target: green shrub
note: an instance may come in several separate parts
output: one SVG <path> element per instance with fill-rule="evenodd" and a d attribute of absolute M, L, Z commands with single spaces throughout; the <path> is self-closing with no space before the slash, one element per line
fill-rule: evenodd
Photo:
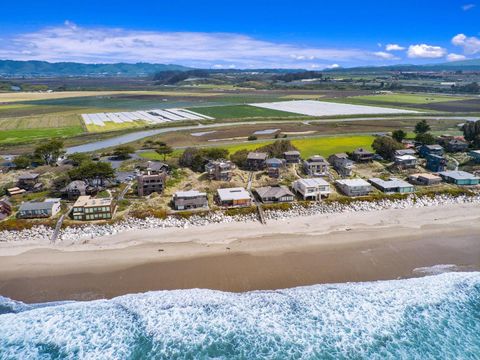
<path fill-rule="evenodd" d="M 267 204 L 263 205 L 263 208 L 266 210 L 274 210 L 287 211 L 291 209 L 292 209 L 293 205 L 292 203 L 276 203 L 274 204 Z"/>
<path fill-rule="evenodd" d="M 238 208 L 232 208 L 225 210 L 225 215 L 229 216 L 244 215 L 249 215 L 257 212 L 257 211 L 256 207 L 242 207 Z"/>

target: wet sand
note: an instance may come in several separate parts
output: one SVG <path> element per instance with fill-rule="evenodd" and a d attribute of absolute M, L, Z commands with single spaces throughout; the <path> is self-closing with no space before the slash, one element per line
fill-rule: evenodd
<path fill-rule="evenodd" d="M 124 294 L 166 289 L 207 288 L 228 291 L 241 291 L 282 288 L 323 283 L 351 282 L 392 279 L 427 275 L 430 271 L 419 269 L 445 264 L 456 265 L 452 269 L 465 271 L 480 270 L 480 207 L 476 205 L 456 205 L 431 208 L 380 211 L 365 213 L 333 214 L 274 221 L 265 226 L 257 224 L 220 224 L 188 229 L 161 229 L 130 232 L 93 240 L 84 245 L 38 247 L 16 245 L 0 247 L 0 295 L 28 302 L 39 302 L 59 300 L 87 300 L 112 297 Z"/>

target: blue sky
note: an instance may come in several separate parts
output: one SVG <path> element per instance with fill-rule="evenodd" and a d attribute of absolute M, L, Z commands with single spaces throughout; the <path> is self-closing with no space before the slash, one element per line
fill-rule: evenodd
<path fill-rule="evenodd" d="M 319 1 L 287 0 L 265 1 L 189 1 L 185 0 L 167 1 L 90 1 L 10 1 L 3 5 L 0 26 L 0 59 L 96 62 L 138 62 L 175 63 L 199 67 L 255 68 L 262 67 L 295 67 L 313 69 L 338 66 L 381 65 L 400 63 L 431 63 L 480 57 L 480 5 L 473 1 L 418 1 Z"/>

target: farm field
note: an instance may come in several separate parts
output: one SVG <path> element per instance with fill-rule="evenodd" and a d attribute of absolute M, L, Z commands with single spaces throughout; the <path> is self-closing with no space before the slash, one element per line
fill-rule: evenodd
<path fill-rule="evenodd" d="M 78 91 L 43 93 L 0 93 L 0 129 L 3 133 L 1 143 L 5 147 L 20 144 L 24 147 L 30 142 L 35 143 L 50 136 L 73 137 L 71 142 L 86 141 L 83 137 L 79 140 L 78 135 L 87 136 L 98 134 L 103 137 L 112 137 L 117 132 L 139 129 L 148 126 L 148 123 L 132 121 L 127 124 L 108 123 L 104 126 L 83 123 L 81 114 L 128 112 L 149 109 L 188 108 L 219 120 L 238 119 L 272 120 L 277 119 L 308 120 L 308 116 L 290 112 L 289 109 L 275 109 L 245 105 L 259 102 L 275 104 L 286 99 L 308 99 L 321 98 L 328 102 L 330 108 L 334 104 L 342 108 L 352 106 L 337 102 L 349 102 L 362 97 L 366 101 L 377 96 L 361 96 L 372 93 L 365 91 L 345 91 L 275 90 L 231 90 L 217 91 L 193 88 L 185 91 L 177 89 L 157 91 Z M 465 97 L 455 97 L 462 100 L 444 102 L 440 101 L 449 96 L 431 96 L 440 102 L 429 104 L 412 104 L 416 107 L 437 106 L 441 112 L 444 105 L 448 107 L 444 110 L 468 111 L 472 109 L 480 114 L 480 99 L 469 100 Z M 406 94 L 411 103 L 416 95 Z M 301 101 L 289 101 L 288 104 L 303 102 Z M 32 133 L 31 129 L 41 129 Z M 348 117 L 340 114 L 336 117 Z M 378 106 L 386 106 L 384 102 Z M 215 120 L 205 120 L 210 123 Z M 344 126 L 338 122 L 339 127 Z M 296 126 L 300 126 L 300 120 Z M 14 131 L 9 133 L 4 131 Z"/>
<path fill-rule="evenodd" d="M 418 105 L 417 108 L 421 108 L 430 109 L 437 111 L 446 112 L 470 112 L 475 114 L 480 115 L 480 97 L 475 99 L 463 100 L 455 101 L 441 102 L 431 103 L 433 104 Z"/>
<path fill-rule="evenodd" d="M 375 136 L 369 135 L 354 135 L 352 136 L 341 136 L 315 137 L 291 140 L 291 143 L 298 148 L 302 155 L 302 157 L 308 157 L 317 154 L 326 157 L 332 154 L 340 152 L 347 152 L 352 151 L 360 147 L 367 149 L 371 149 L 371 145 Z M 272 143 L 275 140 L 268 140 L 270 141 L 246 142 L 231 144 L 220 144 L 215 146 L 224 148 L 228 150 L 230 154 L 232 154 L 240 150 L 244 150 L 253 151 L 262 146 Z M 159 155 L 153 151 L 145 151 L 138 154 L 142 157 L 153 160 L 162 160 L 163 156 Z M 177 148 L 171 156 L 180 156 L 183 150 Z"/>
<path fill-rule="evenodd" d="M 190 146 L 223 146 L 223 144 L 239 143 L 248 144 L 247 138 L 254 134 L 257 138 L 256 142 L 272 141 L 277 138 L 282 139 L 285 135 L 289 140 L 307 137 L 325 137 L 363 135 L 370 135 L 378 133 L 391 132 L 397 129 L 402 129 L 413 134 L 414 127 L 419 119 L 400 119 L 353 121 L 331 122 L 317 121 L 301 122 L 297 121 L 269 123 L 255 122 L 240 125 L 233 123 L 229 126 L 223 126 L 175 131 L 174 136 L 170 133 L 165 133 L 134 141 L 130 145 L 137 149 L 141 149 L 146 140 L 164 142 L 175 148 L 184 148 Z M 436 134 L 459 134 L 458 126 L 459 120 L 451 119 L 442 119 L 429 122 L 432 128 L 432 132 Z"/>
<path fill-rule="evenodd" d="M 17 144 L 26 143 L 43 139 L 55 137 L 70 137 L 82 134 L 84 132 L 83 127 L 79 126 L 68 126 L 70 127 L 52 128 L 34 128 L 24 129 L 4 130 L 0 131 L 0 144 Z"/>
<path fill-rule="evenodd" d="M 257 103 L 251 104 L 252 106 L 295 113 L 310 116 L 326 116 L 349 115 L 362 115 L 385 114 L 390 114 L 415 113 L 415 111 L 389 108 L 347 104 L 309 100 L 301 100 L 297 101 L 287 101 L 267 103 Z"/>
<path fill-rule="evenodd" d="M 261 108 L 248 105 L 228 105 L 224 106 L 200 107 L 187 108 L 189 110 L 205 115 L 218 119 L 250 118 L 257 117 L 285 117 L 298 116 L 298 114 L 272 109 Z"/>
<path fill-rule="evenodd" d="M 3 117 L 0 115 L 0 131 L 7 130 L 30 129 L 41 128 L 55 128 L 72 127 L 76 126 L 81 127 L 82 123 L 80 117 L 74 114 L 66 113 L 58 114 L 53 114 L 38 116 L 14 117 Z"/>
<path fill-rule="evenodd" d="M 31 101 L 75 98 L 94 97 L 112 96 L 125 95 L 141 95 L 172 96 L 206 97 L 223 95 L 221 94 L 223 93 L 190 91 L 67 91 L 63 92 L 16 92 L 0 93 L 0 103 L 7 103 Z"/>
<path fill-rule="evenodd" d="M 140 120 L 136 120 L 131 122 L 126 123 L 104 122 L 103 126 L 92 124 L 87 124 L 85 125 L 88 132 L 95 133 L 115 131 L 127 129 L 138 128 L 144 128 L 149 124 L 145 121 Z"/>
<path fill-rule="evenodd" d="M 348 103 L 354 105 L 388 106 L 405 109 L 410 109 L 419 111 L 438 112 L 449 113 L 456 112 L 465 113 L 467 112 L 480 113 L 480 100 L 478 97 L 458 96 L 437 95 L 429 94 L 380 94 L 378 95 L 355 96 L 339 99 L 325 99 L 325 101 L 340 103 Z"/>
<path fill-rule="evenodd" d="M 437 102 L 443 102 L 465 100 L 470 99 L 470 97 L 458 96 L 435 95 L 433 94 L 412 94 L 395 93 L 391 94 L 380 94 L 376 95 L 354 96 L 347 99 L 363 101 L 367 103 L 371 101 L 376 102 L 395 103 L 416 104 L 427 104 Z"/>

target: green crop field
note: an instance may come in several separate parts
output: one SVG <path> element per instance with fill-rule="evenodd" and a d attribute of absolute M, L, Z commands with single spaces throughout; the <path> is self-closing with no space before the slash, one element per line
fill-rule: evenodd
<path fill-rule="evenodd" d="M 317 154 L 327 157 L 332 154 L 342 152 L 350 152 L 360 147 L 371 150 L 371 144 L 373 143 L 374 137 L 369 135 L 363 135 L 359 136 L 347 136 L 315 138 L 309 139 L 308 138 L 304 139 L 292 140 L 292 144 L 298 148 L 304 158 Z"/>
<path fill-rule="evenodd" d="M 310 138 L 298 139 L 291 140 L 292 144 L 299 150 L 304 158 L 314 155 L 320 155 L 327 157 L 332 154 L 342 152 L 350 152 L 360 147 L 371 150 L 371 145 L 374 139 L 374 136 L 368 135 L 357 135 L 353 136 L 314 137 Z M 226 148 L 231 154 L 241 150 L 253 151 L 262 146 L 272 143 L 273 139 L 272 141 L 244 143 L 218 145 L 218 147 Z M 140 156 L 147 159 L 156 160 L 162 160 L 163 157 L 152 151 L 139 153 Z M 183 150 L 176 149 L 172 155 L 174 157 L 180 156 Z"/>
<path fill-rule="evenodd" d="M 189 108 L 189 110 L 208 116 L 212 117 L 216 119 L 223 119 L 263 117 L 285 117 L 300 116 L 297 114 L 270 109 L 266 109 L 247 105 L 229 105 L 225 106 L 199 107 L 193 108 Z"/>
<path fill-rule="evenodd" d="M 356 135 L 354 136 L 316 137 L 290 140 L 291 142 L 301 153 L 304 158 L 314 155 L 320 155 L 327 157 L 332 154 L 342 152 L 349 152 L 361 147 L 368 149 L 371 149 L 371 144 L 373 143 L 374 137 L 370 135 Z M 274 142 L 272 141 L 266 141 L 268 142 L 254 143 L 246 143 L 221 146 L 227 148 L 231 154 L 241 149 L 254 150 L 262 146 Z"/>
<path fill-rule="evenodd" d="M 88 132 L 95 132 L 93 133 L 121 130 L 133 128 L 141 128 L 146 126 L 149 124 L 145 121 L 141 120 L 136 121 L 120 123 L 108 122 L 104 122 L 104 126 L 95 125 L 91 124 L 86 125 Z"/>
<path fill-rule="evenodd" d="M 456 101 L 469 99 L 468 97 L 454 96 L 435 95 L 425 94 L 408 94 L 395 93 L 391 94 L 368 95 L 364 96 L 356 96 L 345 99 L 347 101 L 351 100 L 354 101 L 365 102 L 365 104 L 372 102 L 382 102 L 390 104 L 396 103 L 403 104 L 427 104 L 437 102 Z"/>
<path fill-rule="evenodd" d="M 43 139 L 54 137 L 69 137 L 81 134 L 84 132 L 83 124 L 79 115 L 63 109 L 46 109 L 42 106 L 38 107 L 28 105 L 18 104 L 9 104 L 0 106 L 0 144 L 5 145 L 25 144 Z"/>
<path fill-rule="evenodd" d="M 56 137 L 69 137 L 73 136 L 78 135 L 84 132 L 82 126 L 69 126 L 71 127 L 53 128 L 36 128 L 24 129 L 4 130 L 0 131 L 0 144 L 17 144 L 26 143 L 43 139 L 51 138 Z"/>

